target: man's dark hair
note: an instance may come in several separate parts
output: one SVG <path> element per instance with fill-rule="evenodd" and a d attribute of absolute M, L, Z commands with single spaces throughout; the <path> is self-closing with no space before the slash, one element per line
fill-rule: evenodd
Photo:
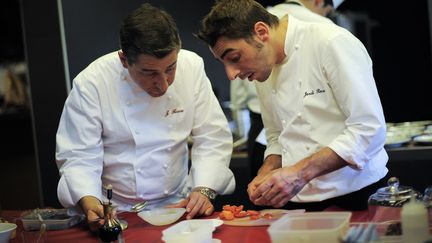
<path fill-rule="evenodd" d="M 136 62 L 138 55 L 143 54 L 150 55 L 159 58 L 163 58 L 174 50 L 179 50 L 181 47 L 181 43 L 177 28 L 172 16 L 163 10 L 146 3 L 142 5 L 127 16 L 123 21 L 119 32 L 120 46 L 123 52 L 126 56 L 127 61 L 131 64 Z"/>
<path fill-rule="evenodd" d="M 261 21 L 272 27 L 279 24 L 278 18 L 270 13 L 259 3 L 253 0 L 218 0 L 207 15 L 203 19 L 201 23 L 201 29 L 202 28 L 196 36 L 212 47 L 214 46 L 220 37 L 225 37 L 231 39 L 250 39 L 253 35 L 254 26 L 256 22 Z"/>

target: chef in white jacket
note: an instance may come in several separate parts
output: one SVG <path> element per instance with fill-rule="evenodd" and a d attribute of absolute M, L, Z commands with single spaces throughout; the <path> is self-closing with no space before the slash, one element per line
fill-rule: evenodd
<path fill-rule="evenodd" d="M 249 198 L 255 205 L 291 208 L 304 208 L 308 210 L 322 210 L 330 206 L 339 206 L 348 210 L 367 209 L 367 198 L 375 191 L 388 171 L 386 167 L 388 156 L 384 148 L 386 129 L 384 116 L 372 71 L 372 62 L 363 44 L 348 31 L 331 23 L 318 23 L 304 22 L 288 14 L 280 19 L 266 11 L 260 4 L 252 0 L 221 0 L 214 5 L 211 11 L 204 19 L 198 36 L 209 45 L 214 56 L 223 63 L 229 79 L 233 80 L 238 77 L 242 79 L 257 80 L 256 85 L 268 145 L 264 156 L 264 162 L 257 175 L 248 186 Z"/>
<path fill-rule="evenodd" d="M 120 32 L 121 50 L 104 55 L 93 62 L 74 79 L 72 89 L 65 103 L 57 134 L 56 158 L 61 177 L 58 186 L 58 198 L 64 207 L 81 206 L 89 222 L 103 215 L 101 201 L 106 201 L 104 187 L 111 183 L 113 187 L 113 203 L 118 206 L 118 210 L 128 210 L 137 202 L 148 201 L 148 208 L 165 206 L 178 207 L 185 207 L 188 213 L 187 218 L 202 215 L 210 215 L 214 210 L 211 200 L 218 194 L 227 194 L 233 192 L 235 185 L 233 174 L 229 167 L 232 148 L 232 137 L 224 114 L 212 90 L 211 84 L 205 73 L 203 61 L 197 54 L 182 49 L 176 25 L 169 14 L 148 4 L 143 4 L 124 19 Z M 189 136 L 193 144 L 190 152 L 191 168 L 188 177 L 188 140 Z"/>

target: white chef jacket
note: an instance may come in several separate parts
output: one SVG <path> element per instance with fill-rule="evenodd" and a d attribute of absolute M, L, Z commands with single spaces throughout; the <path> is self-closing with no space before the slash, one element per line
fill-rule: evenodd
<path fill-rule="evenodd" d="M 136 203 L 145 200 L 150 202 L 149 207 L 173 202 L 183 198 L 186 186 L 204 186 L 214 189 L 221 195 L 233 192 L 235 185 L 233 174 L 229 167 L 232 149 L 232 137 L 225 116 L 212 90 L 211 84 L 205 73 L 203 59 L 191 51 L 181 50 L 178 55 L 176 75 L 174 81 L 162 97 L 152 97 L 136 85 L 120 62 L 117 51 L 101 57 L 92 63 L 73 80 L 73 88 L 66 100 L 57 133 L 56 159 L 61 176 L 58 186 L 58 197 L 63 206 L 68 207 L 74 206 L 83 196 L 92 195 L 104 201 L 104 186 L 110 183 L 113 187 L 113 203 L 119 206 L 119 210 L 127 210 Z M 188 151 L 187 140 L 190 135 L 193 142 L 191 153 L 192 165 L 188 181 Z"/>
<path fill-rule="evenodd" d="M 271 154 L 282 155 L 282 166 L 289 166 L 325 147 L 330 148 L 351 165 L 311 180 L 292 201 L 299 202 L 310 202 L 319 201 L 349 193 L 360 189 L 383 178 L 387 172 L 386 164 L 388 157 L 383 147 L 385 142 L 386 126 L 380 101 L 373 76 L 371 60 L 362 43 L 346 30 L 333 24 L 315 23 L 308 23 L 289 16 L 285 47 L 286 59 L 274 68 L 268 80 L 264 82 L 256 84 L 258 97 L 260 98 L 261 110 L 268 143 L 265 157 Z"/>

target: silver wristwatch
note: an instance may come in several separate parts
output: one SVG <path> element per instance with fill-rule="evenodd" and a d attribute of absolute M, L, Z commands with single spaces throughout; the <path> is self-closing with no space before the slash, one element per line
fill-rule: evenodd
<path fill-rule="evenodd" d="M 206 187 L 197 187 L 193 189 L 193 191 L 198 192 L 205 196 L 211 201 L 212 201 L 216 198 L 217 194 L 216 191 L 210 188 Z"/>

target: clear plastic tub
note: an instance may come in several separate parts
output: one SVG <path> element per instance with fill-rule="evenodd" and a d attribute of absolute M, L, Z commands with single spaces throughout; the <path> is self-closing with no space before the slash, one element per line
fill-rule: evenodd
<path fill-rule="evenodd" d="M 301 214 L 286 215 L 273 223 L 268 229 L 271 239 L 273 243 L 284 243 L 288 242 L 293 243 L 299 242 L 304 243 L 324 242 L 329 243 L 339 243 L 348 229 L 349 227 L 349 221 L 351 216 L 351 212 L 308 212 Z"/>
<path fill-rule="evenodd" d="M 167 243 L 212 243 L 212 233 L 215 229 L 215 224 L 211 221 L 203 221 L 185 220 L 187 221 L 182 221 L 162 231 L 162 240 Z"/>
<path fill-rule="evenodd" d="M 66 229 L 75 225 L 82 221 L 83 217 L 79 215 L 69 215 L 68 210 L 66 209 L 35 209 L 30 212 L 26 212 L 21 218 L 24 230 L 28 231 L 33 230 L 39 230 L 43 222 L 46 226 L 46 230 L 61 230 Z"/>

